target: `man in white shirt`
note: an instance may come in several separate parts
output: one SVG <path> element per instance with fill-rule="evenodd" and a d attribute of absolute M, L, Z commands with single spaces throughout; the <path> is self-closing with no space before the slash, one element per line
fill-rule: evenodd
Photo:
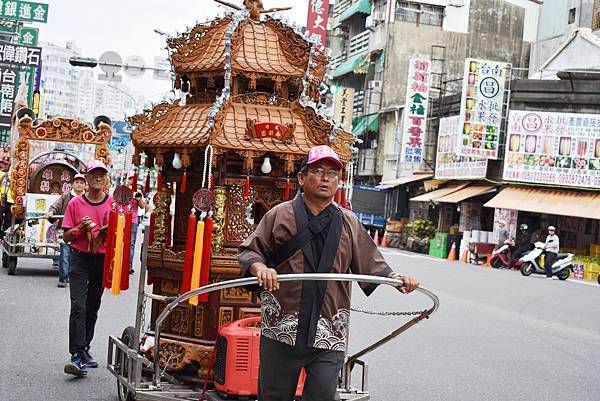
<path fill-rule="evenodd" d="M 555 232 L 556 230 L 554 226 L 548 226 L 548 235 L 545 242 L 545 248 L 546 252 L 545 257 L 545 270 L 547 279 L 552 279 L 553 274 L 552 271 L 552 266 L 555 262 L 557 258 L 559 252 L 560 242 L 558 237 Z"/>

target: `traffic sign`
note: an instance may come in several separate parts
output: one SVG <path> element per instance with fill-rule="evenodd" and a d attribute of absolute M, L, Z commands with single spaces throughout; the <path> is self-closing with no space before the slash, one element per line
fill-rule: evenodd
<path fill-rule="evenodd" d="M 47 23 L 49 6 L 48 4 L 25 1 L 19 1 L 0 1 L 0 18 L 30 22 L 34 22 Z"/>

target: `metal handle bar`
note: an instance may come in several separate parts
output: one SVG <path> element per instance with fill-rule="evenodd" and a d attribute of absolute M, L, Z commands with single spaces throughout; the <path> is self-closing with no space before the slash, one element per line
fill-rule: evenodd
<path fill-rule="evenodd" d="M 155 372 L 153 380 L 155 386 L 160 387 L 160 347 L 161 327 L 163 322 L 174 309 L 181 303 L 195 296 L 223 289 L 258 284 L 258 278 L 254 277 L 249 277 L 220 282 L 207 285 L 190 291 L 178 297 L 167 305 L 157 318 L 155 325 L 154 366 Z M 311 273 L 309 274 L 292 274 L 280 275 L 276 278 L 279 282 L 296 281 L 338 281 L 351 282 L 353 281 L 374 284 L 383 284 L 395 287 L 403 285 L 402 280 L 368 275 L 345 274 L 335 273 Z M 417 288 L 417 290 L 431 299 L 433 303 L 432 307 L 422 313 L 387 336 L 348 358 L 347 367 L 361 356 L 386 343 L 421 320 L 427 318 L 439 308 L 439 298 L 432 292 L 424 288 Z"/>
<path fill-rule="evenodd" d="M 29 221 L 36 220 L 40 220 L 44 219 L 49 221 L 51 219 L 55 219 L 59 220 L 64 218 L 64 215 L 54 215 L 47 218 L 44 218 L 44 216 L 35 217 L 31 217 L 22 219 L 16 229 L 14 225 L 9 227 L 4 231 L 7 233 L 16 231 L 19 228 L 23 228 L 25 224 Z"/>

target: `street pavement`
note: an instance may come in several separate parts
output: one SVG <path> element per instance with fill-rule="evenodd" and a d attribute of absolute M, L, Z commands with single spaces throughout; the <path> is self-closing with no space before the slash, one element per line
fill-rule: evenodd
<path fill-rule="evenodd" d="M 423 321 L 387 344 L 364 357 L 369 364 L 369 386 L 372 401 L 418 400 L 423 401 L 541 400 L 548 401 L 591 401 L 600 399 L 600 286 L 570 281 L 546 280 L 536 276 L 526 278 L 514 271 L 501 271 L 410 254 L 386 248 L 383 253 L 396 271 L 417 276 L 424 286 L 437 294 L 441 301 L 440 310 L 428 320 Z M 134 324 L 135 292 L 131 289 L 116 298 L 105 292 L 92 349 L 102 366 L 91 370 L 87 378 L 75 379 L 63 374 L 63 366 L 68 358 L 68 322 L 69 304 L 68 289 L 56 288 L 57 274 L 50 266 L 50 261 L 23 259 L 19 263 L 16 276 L 8 276 L 5 269 L 0 269 L 0 345 L 0 400 L 116 400 L 116 381 L 105 368 L 107 339 L 110 334 L 119 335 L 126 326 Z M 382 286 L 368 299 L 355 287 L 353 303 L 354 307 L 382 311 L 407 311 L 424 309 L 430 305 L 429 300 L 420 294 L 402 295 L 392 288 Z M 387 334 L 408 319 L 404 317 L 371 316 L 353 312 L 351 320 L 350 347 L 352 352 Z M 137 271 L 133 279 L 137 283 Z"/>

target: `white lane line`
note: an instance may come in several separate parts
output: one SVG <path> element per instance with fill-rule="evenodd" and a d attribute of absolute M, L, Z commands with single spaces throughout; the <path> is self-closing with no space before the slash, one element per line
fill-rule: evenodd
<path fill-rule="evenodd" d="M 591 281 L 582 280 L 576 279 L 567 279 L 566 281 L 579 284 L 591 286 L 599 286 L 597 282 Z"/>
<path fill-rule="evenodd" d="M 427 255 L 406 253 L 400 251 L 385 249 L 381 249 L 380 247 L 380 252 L 385 255 L 393 255 L 402 256 L 410 258 L 421 259 L 427 259 L 432 261 L 441 262 L 446 262 L 447 260 L 445 259 L 432 257 Z"/>

